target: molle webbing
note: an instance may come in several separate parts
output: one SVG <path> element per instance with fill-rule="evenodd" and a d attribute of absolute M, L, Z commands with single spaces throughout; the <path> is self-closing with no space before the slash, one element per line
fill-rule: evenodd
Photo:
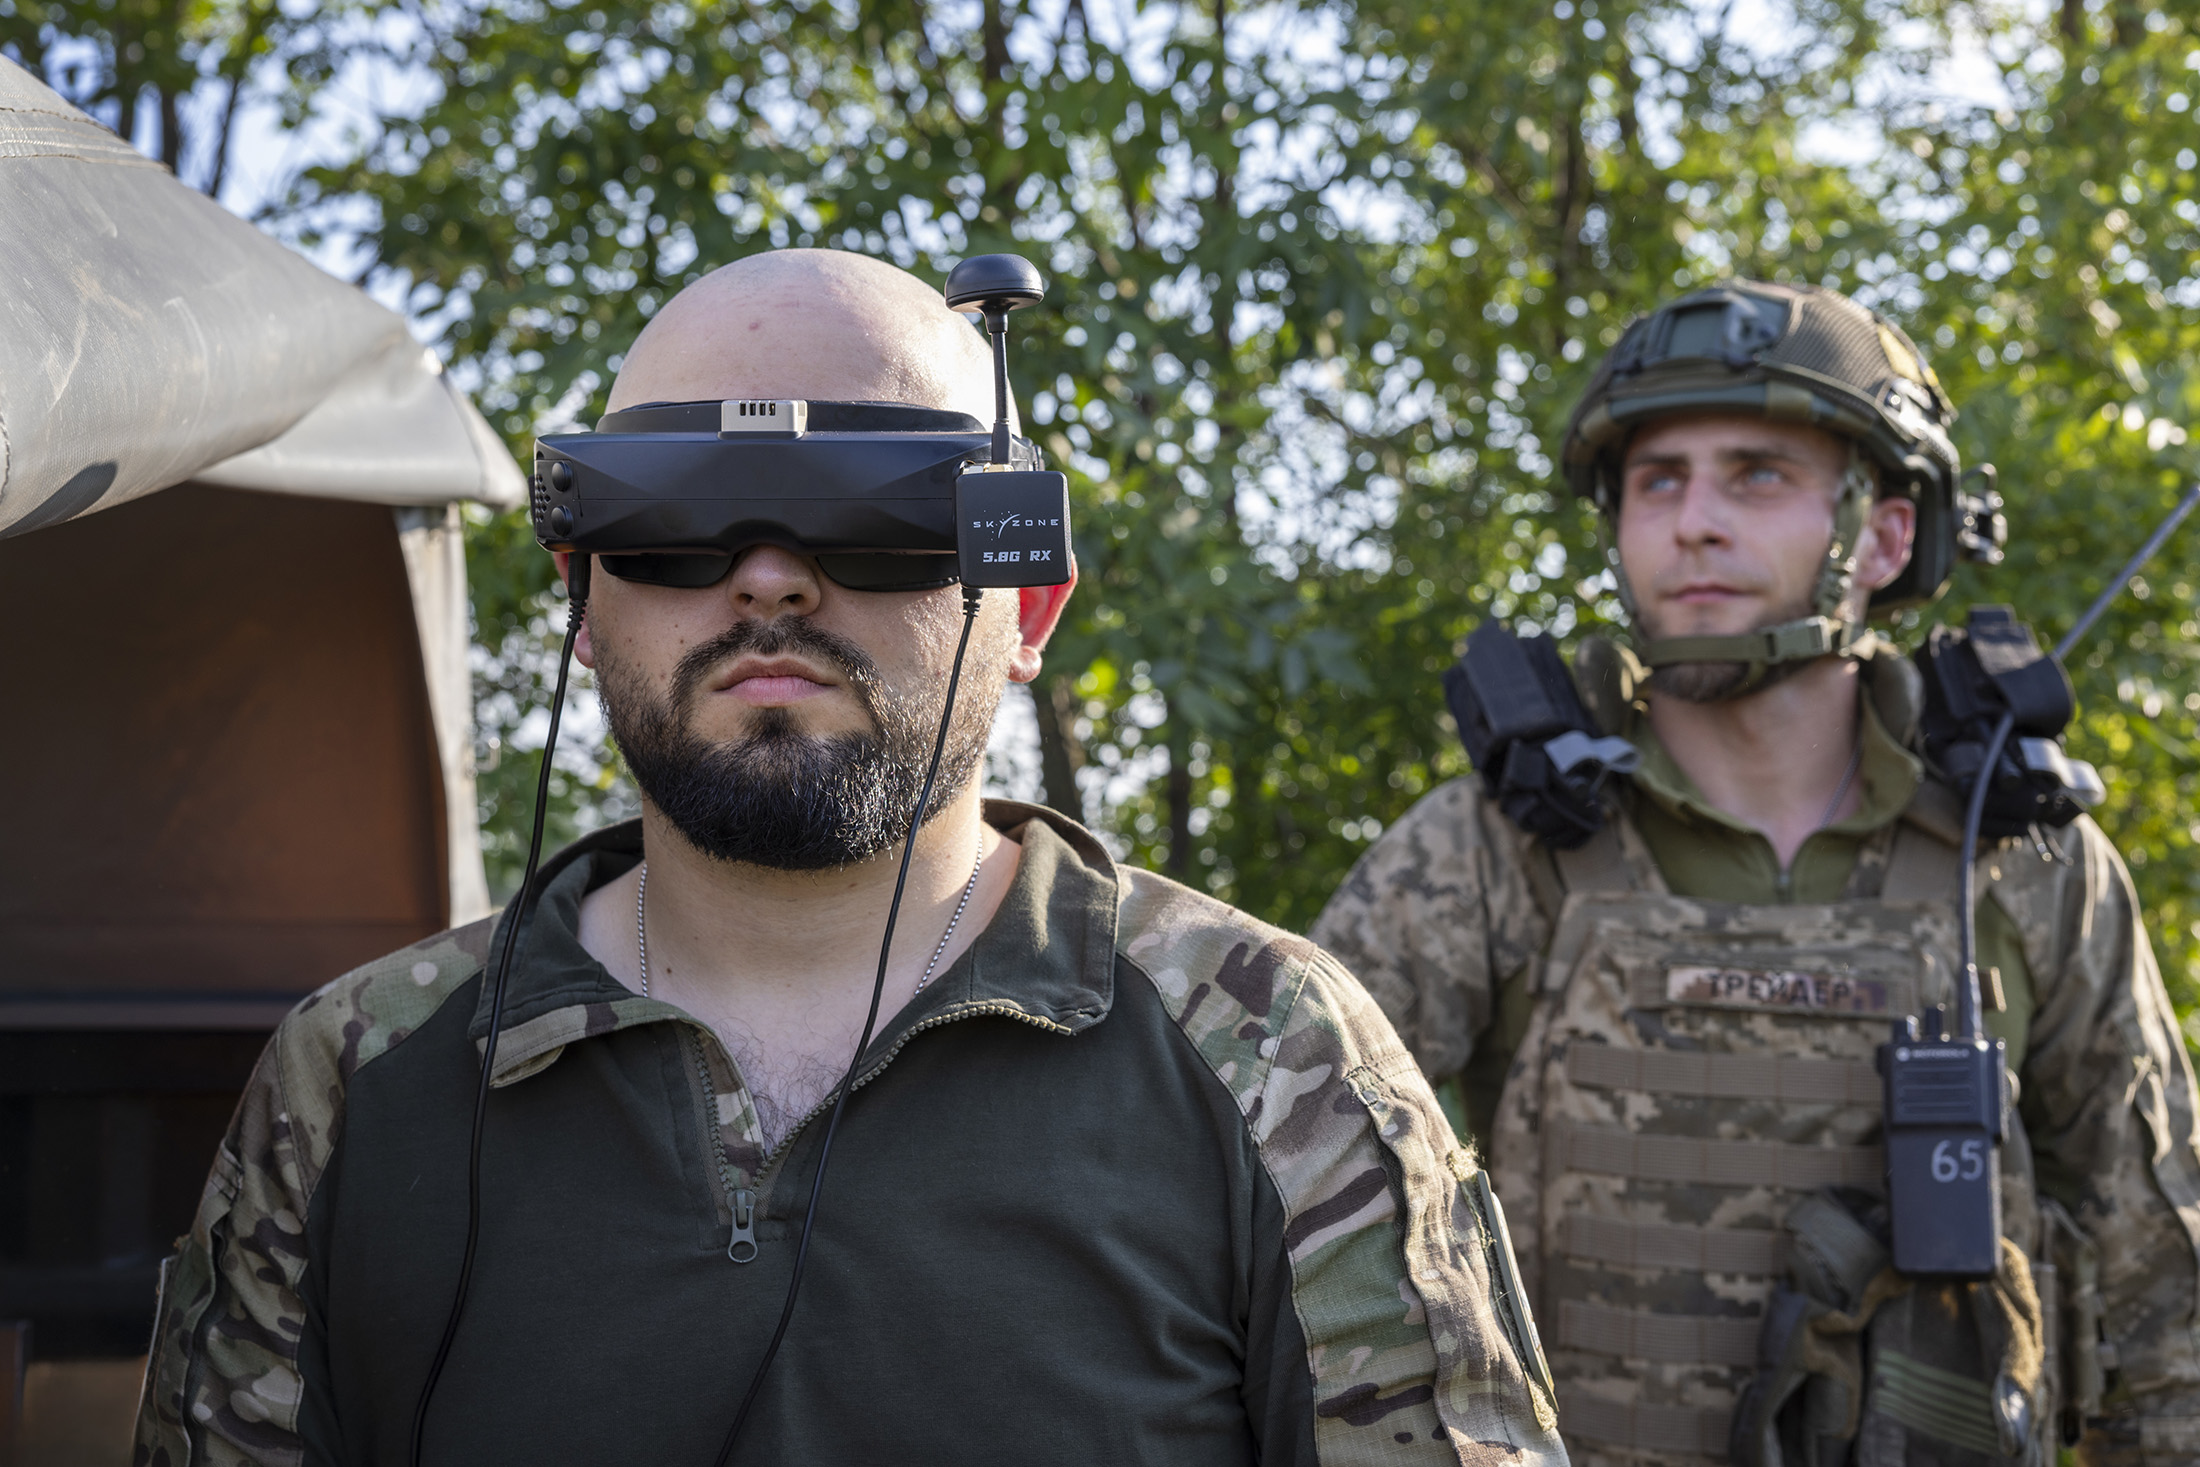
<path fill-rule="evenodd" d="M 1769 1276 L 1785 1272 L 1788 1248 L 1786 1235 L 1775 1230 L 1704 1227 L 1674 1223 L 1637 1223 L 1573 1213 L 1560 1220 L 1560 1249 L 1572 1258 L 1622 1267 Z"/>
<path fill-rule="evenodd" d="M 1685 1096 L 1866 1105 L 1876 1108 L 1881 1104 L 1881 1082 L 1873 1067 L 1860 1061 L 1820 1060 L 1773 1055 L 1733 1055 L 1664 1050 L 1626 1050 L 1613 1045 L 1575 1042 L 1569 1046 L 1566 1061 L 1569 1080 L 1583 1086 Z"/>
<path fill-rule="evenodd" d="M 1558 1345 L 1606 1355 L 1665 1364 L 1754 1365 L 1762 1320 L 1756 1314 L 1743 1318 L 1639 1311 L 1568 1299 L 1561 1303 L 1558 1321 Z"/>
<path fill-rule="evenodd" d="M 1871 1408 L 1930 1440 L 1943 1442 L 1990 1460 L 2002 1460 L 1993 1389 L 1987 1382 L 1928 1364 L 1892 1347 L 1877 1350 L 1872 1358 L 1869 1397 Z"/>
<path fill-rule="evenodd" d="M 1763 1141 L 1729 1141 L 1635 1133 L 1616 1126 L 1577 1125 L 1560 1120 L 1550 1123 L 1546 1164 L 1550 1175 L 1578 1171 L 1653 1181 L 1749 1188 L 1767 1185 L 1792 1191 L 1810 1191 L 1829 1186 L 1852 1186 L 1876 1193 L 1884 1191 L 1882 1150 L 1875 1146 L 1815 1146 Z"/>
<path fill-rule="evenodd" d="M 1561 1388 L 1559 1395 L 1560 1416 L 1566 1436 L 1643 1451 L 1726 1457 L 1731 1433 L 1731 1411 L 1679 1406 L 1634 1405 L 1588 1394 L 1580 1390 Z"/>

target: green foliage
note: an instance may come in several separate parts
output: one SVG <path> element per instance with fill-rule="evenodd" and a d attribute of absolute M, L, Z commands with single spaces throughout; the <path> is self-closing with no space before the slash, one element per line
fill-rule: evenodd
<path fill-rule="evenodd" d="M 467 555 L 476 648 L 477 779 L 484 859 L 490 888 L 500 899 L 517 889 L 524 871 L 533 805 L 541 770 L 543 740 L 565 624 L 565 607 L 551 559 L 539 551 L 527 521 L 517 514 L 493 515 L 477 508 L 470 511 Z M 569 692 L 557 766 L 552 767 L 545 821 L 545 850 L 553 850 L 594 826 L 634 813 L 607 751 L 588 737 L 592 699 Z M 577 665 L 570 671 L 579 680 L 587 677 Z"/>
<path fill-rule="evenodd" d="M 1958 442 L 1970 455 L 1997 459 L 2011 504 L 2012 544 L 2004 566 L 1960 575 L 1951 602 L 2012 601 L 2049 636 L 2059 635 L 2195 476 L 2196 456 L 2187 439 L 2200 398 L 2191 363 L 2200 342 L 2200 219 L 2192 106 L 2200 96 L 2200 33 L 2188 8 L 2120 3 L 2062 7 L 2046 37 L 2011 26 L 1993 38 L 2015 106 L 1936 119 L 1923 117 L 1900 129 L 1888 185 L 1927 202 L 1893 258 L 1913 329 L 1965 411 Z M 2071 749 L 2098 764 L 2111 792 L 2100 817 L 2132 865 L 2174 1000 L 2187 1015 L 2200 1000 L 2200 760 L 2200 684 L 2193 661 L 2200 652 L 2200 542 L 2186 529 L 2115 607 L 2070 668 L 2081 701 Z"/>
<path fill-rule="evenodd" d="M 802 243 L 869 251 L 936 279 L 963 253 L 1011 247 L 1036 257 L 1055 281 L 1049 308 L 1018 318 L 1018 372 L 1032 429 L 1072 471 L 1083 582 L 1037 698 L 1050 798 L 1085 809 L 1130 851 L 1286 925 L 1304 925 L 1380 826 L 1463 766 L 1436 685 L 1467 629 L 1494 614 L 1572 635 L 1616 616 L 1595 518 L 1555 490 L 1550 458 L 1570 402 L 1630 314 L 1726 272 L 1832 284 L 1889 309 L 1931 352 L 1959 405 L 1965 458 L 1999 462 L 2015 537 L 2006 566 L 1962 571 L 1946 608 L 2006 599 L 2054 636 L 2188 479 L 2200 289 L 2193 113 L 2200 45 L 2183 10 L 2158 0 L 2068 0 L 2043 12 L 1932 0 L 1795 0 L 1790 24 L 1740 35 L 1724 9 L 1683 0 L 1342 0 L 1240 9 L 1225 1 L 1098 11 L 1083 0 L 927 9 L 898 0 L 636 5 L 620 0 L 484 0 L 411 15 L 402 53 L 438 93 L 308 179 L 284 220 L 301 237 L 357 228 L 511 442 L 599 411 L 623 346 L 683 283 L 748 251 Z M 2181 1007 L 2200 1000 L 2200 826 L 2194 826 L 2200 543 L 2178 541 L 2073 668 L 2084 710 L 2070 742 L 2110 780 L 2104 822 L 2130 855 Z M 533 769 L 523 714 L 548 673 L 556 614 L 547 563 L 507 520 L 479 526 L 473 543 L 491 848 L 509 865 Z M 1935 96 L 1956 51 L 1999 73 L 2005 104 Z M 601 758 L 577 760 L 555 818 L 582 820 L 613 785 Z M 100 8 L 53 2 L 54 27 L 96 30 Z"/>
<path fill-rule="evenodd" d="M 384 50 L 374 31 L 377 0 L 286 7 L 272 0 L 0 0 L 0 51 L 38 75 L 69 101 L 98 117 L 204 192 L 220 198 L 232 163 L 241 110 L 265 105 L 279 124 L 295 130 L 313 115 L 327 87 L 344 64 Z"/>

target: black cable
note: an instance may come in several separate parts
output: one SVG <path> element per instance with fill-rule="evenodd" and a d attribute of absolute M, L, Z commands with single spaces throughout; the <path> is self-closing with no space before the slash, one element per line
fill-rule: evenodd
<path fill-rule="evenodd" d="M 534 888 L 545 825 L 547 797 L 572 653 L 585 614 L 590 578 L 591 557 L 575 553 L 568 563 L 568 618 L 550 710 L 550 720 L 536 792 L 530 843 L 523 878 L 508 921 L 492 986 L 490 1014 L 472 1120 L 469 1156 L 467 1229 L 458 1283 L 443 1334 L 416 1406 L 411 1432 L 410 1464 L 420 1466 L 429 1407 L 455 1341 L 470 1288 L 479 1237 L 482 1153 L 486 1111 L 516 939 L 536 896 Z"/>
<path fill-rule="evenodd" d="M 824 1133 L 788 1287 L 777 1325 L 715 1460 L 716 1467 L 727 1467 L 735 1445 L 788 1329 L 800 1287 L 833 1141 L 856 1075 L 871 1040 L 881 1003 L 894 931 L 918 834 L 922 827 L 947 740 L 964 659 L 982 597 L 981 589 L 965 586 L 963 593 L 964 622 L 954 658 L 935 744 L 923 786 L 915 804 L 886 921 L 868 1014 L 847 1069 L 836 1088 L 833 1107 Z"/>
<path fill-rule="evenodd" d="M 1980 986 L 1975 954 L 1975 876 L 1973 868 L 1986 798 L 2002 753 L 2014 724 L 2014 710 L 2005 712 L 1992 731 L 1969 799 L 1961 843 L 1959 881 L 1959 967 L 1957 1038 L 1979 1038 Z M 2069 655 L 2129 582 L 2200 502 L 2200 484 L 2195 484 L 2100 592 L 2084 614 L 2072 625 L 2050 654 L 2059 666 Z"/>
<path fill-rule="evenodd" d="M 1959 871 L 1959 907 L 1962 917 L 1959 934 L 1959 981 L 1957 993 L 1956 1038 L 1971 1039 L 1979 1037 L 1980 982 L 1975 955 L 1975 860 L 1984 807 L 1996 767 L 2014 723 L 2014 711 L 2004 713 L 1989 736 L 1983 761 L 1970 793 L 1963 832 Z"/>
<path fill-rule="evenodd" d="M 2105 586 L 2085 613 L 2069 630 L 2051 654 L 2058 663 L 2062 662 L 2129 582 L 2200 502 L 2200 483 L 2196 483 L 2179 502 L 2125 564 L 2115 578 Z"/>

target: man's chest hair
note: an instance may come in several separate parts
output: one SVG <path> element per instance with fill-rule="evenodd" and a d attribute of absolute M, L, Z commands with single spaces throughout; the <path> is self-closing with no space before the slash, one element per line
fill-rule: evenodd
<path fill-rule="evenodd" d="M 767 1153 L 777 1151 L 803 1119 L 824 1101 L 845 1071 L 853 1036 L 834 1043 L 819 1042 L 815 1035 L 805 1032 L 775 1036 L 777 1043 L 767 1043 L 746 1026 L 729 1018 L 720 1018 L 712 1025 L 750 1096 Z"/>

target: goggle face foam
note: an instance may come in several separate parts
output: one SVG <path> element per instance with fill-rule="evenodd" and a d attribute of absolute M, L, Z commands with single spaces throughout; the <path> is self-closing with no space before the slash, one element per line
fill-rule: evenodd
<path fill-rule="evenodd" d="M 958 557 L 951 553 L 901 552 L 824 552 L 811 555 L 823 574 L 842 589 L 873 592 L 914 592 L 941 588 L 959 583 Z M 698 550 L 599 554 L 598 563 L 607 573 L 631 583 L 682 589 L 704 589 L 721 583 L 745 551 Z"/>

